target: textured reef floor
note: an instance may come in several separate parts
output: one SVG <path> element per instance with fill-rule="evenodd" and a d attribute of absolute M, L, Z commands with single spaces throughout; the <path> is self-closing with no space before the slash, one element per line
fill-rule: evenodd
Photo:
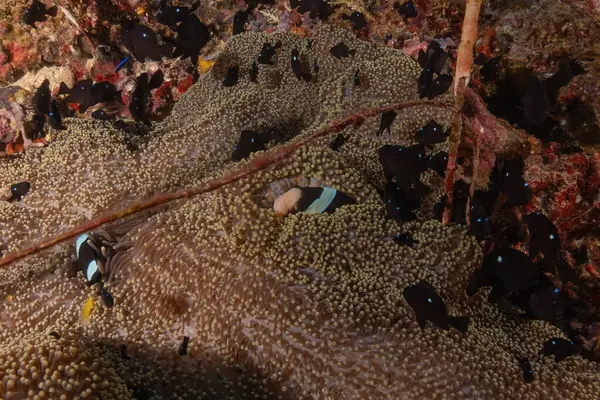
<path fill-rule="evenodd" d="M 103 272 L 105 292 L 85 284 L 91 279 L 71 268 L 81 247 L 70 241 L 0 269 L 0 395 L 11 400 L 28 398 L 383 399 L 467 398 L 472 399 L 599 399 L 600 369 L 597 360 L 599 260 L 597 229 L 600 183 L 594 49 L 598 12 L 583 2 L 487 2 L 476 52 L 489 60 L 501 55 L 502 63 L 477 65 L 466 98 L 457 179 L 468 189 L 493 191 L 497 166 L 517 157 L 524 160 L 522 175 L 531 197 L 513 208 L 495 202 L 493 227 L 481 237 L 474 227 L 476 210 L 454 211 L 455 222 L 443 225 L 435 208 L 445 192 L 443 177 L 432 168 L 423 171 L 417 184 L 426 187 L 410 221 L 394 220 L 381 197 L 388 177 L 380 155 L 382 146 L 410 146 L 418 142 L 414 133 L 434 119 L 446 131 L 454 114 L 452 93 L 421 99 L 417 83 L 424 69 L 414 58 L 436 36 L 450 56 L 446 72 L 452 68 L 462 10 L 453 2 L 416 1 L 417 17 L 406 20 L 391 5 L 345 2 L 335 8 L 327 23 L 299 15 L 286 4 L 259 5 L 248 21 L 248 32 L 230 37 L 229 27 L 240 4 L 205 3 L 195 11 L 213 31 L 195 66 L 189 60 L 131 61 L 117 73 L 113 70 L 124 55 L 112 47 L 117 34 L 97 15 L 128 11 L 153 27 L 151 2 L 92 2 L 88 8 L 62 3 L 63 10 L 31 30 L 9 18 L 9 7 L 0 8 L 0 28 L 4 30 L 0 60 L 0 121 L 1 127 L 0 198 L 9 199 L 11 184 L 31 183 L 20 200 L 0 201 L 0 256 L 69 230 L 89 220 L 159 193 L 200 186 L 262 156 L 262 150 L 241 161 L 231 161 L 243 131 L 253 131 L 266 152 L 300 140 L 345 118 L 395 104 L 411 104 L 397 110 L 389 131 L 382 129 L 382 116 L 369 117 L 300 147 L 283 161 L 204 195 L 178 201 L 112 223 L 90 234 L 111 254 Z M 497 302 L 488 287 L 467 294 L 473 278 L 505 239 L 524 256 L 533 252 L 534 230 L 523 221 L 540 211 L 553 222 L 562 243 L 558 258 L 531 256 L 549 283 L 522 303 L 522 291 Z M 123 98 L 111 105 L 101 104 L 113 121 L 90 118 L 97 105 L 80 114 L 81 104 L 64 104 L 64 129 L 47 128 L 46 138 L 27 137 L 36 90 L 46 78 L 55 97 L 61 81 L 69 87 L 85 78 L 113 83 Z M 275 215 L 273 202 L 294 186 L 335 188 L 356 201 L 329 213 Z M 444 302 L 451 323 L 424 323 L 405 289 L 426 280 Z M 140 72 L 164 73 L 148 104 L 148 125 L 129 121 L 125 130 L 113 120 L 130 118 Z M 527 89 L 519 93 L 532 74 L 551 89 L 541 123 L 532 124 Z M 45 35 L 50 53 L 68 39 L 71 55 L 17 52 L 26 34 Z M 543 353 L 549 342 L 574 339 L 581 350 L 563 360 Z M 355 32 L 340 14 L 358 9 L 368 16 L 367 28 Z M 531 36 L 536 27 L 518 13 L 538 14 L 538 23 L 551 20 L 543 39 Z M 252 66 L 267 42 L 276 47 L 271 62 Z M 428 148 L 433 155 L 449 150 L 445 138 Z M 103 62 L 95 53 L 97 40 L 110 48 Z M 331 51 L 343 41 L 349 51 L 341 56 Z M 468 330 L 458 327 L 458 316 L 469 316 Z M 294 66 L 293 50 L 297 50 L 304 79 Z M 570 53 L 563 48 L 578 39 L 582 43 Z M 535 315 L 514 313 L 514 303 Z M 407 232 L 413 243 L 398 241 Z M 554 34 L 561 20 L 570 22 Z"/>

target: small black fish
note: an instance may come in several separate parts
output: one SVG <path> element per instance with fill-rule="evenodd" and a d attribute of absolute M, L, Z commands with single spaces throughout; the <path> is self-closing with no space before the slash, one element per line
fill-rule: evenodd
<path fill-rule="evenodd" d="M 324 0 L 290 0 L 290 8 L 293 9 L 298 8 L 297 11 L 300 14 L 309 13 L 309 17 L 313 19 L 319 17 L 325 20 L 331 14 L 332 10 L 328 3 Z"/>
<path fill-rule="evenodd" d="M 454 317 L 448 315 L 445 303 L 430 284 L 424 281 L 410 285 L 403 290 L 403 296 L 415 313 L 417 321 L 420 327 L 424 330 L 427 320 L 442 329 L 448 330 L 451 325 L 462 333 L 466 333 L 468 329 L 470 318 L 465 316 L 461 317 Z"/>
<path fill-rule="evenodd" d="M 401 188 L 394 182 L 388 182 L 384 189 L 384 196 L 392 197 L 394 201 L 404 209 L 410 211 L 417 210 L 421 205 L 424 196 L 431 192 L 431 189 L 426 185 L 421 183 L 407 188 Z"/>
<path fill-rule="evenodd" d="M 451 213 L 451 221 L 462 225 L 466 225 L 466 213 L 467 203 L 469 199 L 470 188 L 470 184 L 461 179 L 454 182 L 453 189 L 453 199 Z"/>
<path fill-rule="evenodd" d="M 447 204 L 447 195 L 444 194 L 440 199 L 432 208 L 432 212 L 435 219 L 439 221 L 442 221 L 443 214 Z"/>
<path fill-rule="evenodd" d="M 53 98 L 51 105 L 51 109 L 49 115 L 49 123 L 52 128 L 59 130 L 64 130 L 65 128 L 62 124 L 62 114 L 57 102 Z"/>
<path fill-rule="evenodd" d="M 418 13 L 418 12 L 412 0 L 409 0 L 401 4 L 399 2 L 395 2 L 393 6 L 397 11 L 404 18 L 413 18 L 417 17 Z"/>
<path fill-rule="evenodd" d="M 427 97 L 429 93 L 429 89 L 433 82 L 433 72 L 430 67 L 426 67 L 421 73 L 417 81 L 418 85 L 419 97 L 422 98 Z"/>
<path fill-rule="evenodd" d="M 159 61 L 164 57 L 172 57 L 174 47 L 171 43 L 163 41 L 162 37 L 155 32 L 150 28 L 133 21 L 126 20 L 122 26 L 122 33 L 121 42 L 138 61 L 143 62 L 147 59 L 155 61 Z"/>
<path fill-rule="evenodd" d="M 179 355 L 182 356 L 186 356 L 187 354 L 188 346 L 190 338 L 188 336 L 184 336 L 183 341 L 179 348 Z"/>
<path fill-rule="evenodd" d="M 47 9 L 43 3 L 38 0 L 33 0 L 32 4 L 27 8 L 25 10 L 23 16 L 23 20 L 26 24 L 30 25 L 36 29 L 36 22 L 43 22 L 47 20 L 47 16 L 56 17 L 58 9 L 56 5 Z"/>
<path fill-rule="evenodd" d="M 196 1 L 191 7 L 177 6 L 166 6 L 166 1 L 163 1 L 159 10 L 156 15 L 156 20 L 161 24 L 166 25 L 170 27 L 175 27 L 179 23 L 184 21 L 187 16 L 195 11 L 200 5 L 200 1 Z"/>
<path fill-rule="evenodd" d="M 131 102 L 129 106 L 130 113 L 135 120 L 145 120 L 146 109 L 151 96 L 151 90 L 158 88 L 163 83 L 163 74 L 161 70 L 157 70 L 152 76 L 150 80 L 147 73 L 143 73 L 138 76 L 136 87 L 132 95 Z"/>
<path fill-rule="evenodd" d="M 295 211 L 307 213 L 331 213 L 343 206 L 348 205 L 356 204 L 356 201 L 348 195 L 338 190 L 328 187 L 301 187 L 299 188 L 295 188 L 300 190 L 300 195 L 294 206 Z"/>
<path fill-rule="evenodd" d="M 525 358 L 517 358 L 518 361 L 522 371 L 522 375 L 525 382 L 527 383 L 531 383 L 534 379 L 534 372 L 531 365 L 530 361 Z"/>
<path fill-rule="evenodd" d="M 316 61 L 313 65 L 313 70 L 316 75 L 319 71 L 319 66 L 317 62 Z"/>
<path fill-rule="evenodd" d="M 393 239 L 393 240 L 396 244 L 410 246 L 408 247 L 413 247 L 414 244 L 418 244 L 420 242 L 413 239 L 411 234 L 409 233 L 411 232 L 403 232 L 405 233 L 400 233 L 395 235 Z"/>
<path fill-rule="evenodd" d="M 55 331 L 53 331 L 48 334 L 48 335 L 53 337 L 58 340 L 59 338 L 60 340 L 60 335 Z"/>
<path fill-rule="evenodd" d="M 491 286 L 509 292 L 517 292 L 522 291 L 535 285 L 540 281 L 540 272 L 527 255 L 517 250 L 510 248 L 498 248 L 485 255 L 481 268 L 472 274 L 467 292 L 468 296 L 476 293 L 479 288 L 486 286 Z"/>
<path fill-rule="evenodd" d="M 260 134 L 254 131 L 245 130 L 241 132 L 240 138 L 238 142 L 234 147 L 231 159 L 235 162 L 248 158 L 250 154 L 255 152 L 262 151 L 266 149 L 266 141 L 264 137 Z"/>
<path fill-rule="evenodd" d="M 569 282 L 576 282 L 578 278 L 577 272 L 570 267 L 568 263 L 565 259 L 564 256 L 559 253 L 558 259 L 556 260 L 555 265 L 560 279 L 563 285 L 565 285 Z"/>
<path fill-rule="evenodd" d="M 291 51 L 291 67 L 293 72 L 298 80 L 310 81 L 312 78 L 309 72 L 303 72 L 302 64 L 300 60 L 299 52 L 296 48 Z"/>
<path fill-rule="evenodd" d="M 473 234 L 479 241 L 483 240 L 489 237 L 491 233 L 492 226 L 487 211 L 483 205 L 475 197 L 470 200 L 470 208 L 469 212 L 470 216 L 470 220 L 469 233 Z"/>
<path fill-rule="evenodd" d="M 346 139 L 346 137 L 341 133 L 339 133 L 332 141 L 330 144 L 330 148 L 334 151 L 338 151 L 341 146 L 345 143 Z"/>
<path fill-rule="evenodd" d="M 239 71 L 239 67 L 237 65 L 229 67 L 223 80 L 223 86 L 227 87 L 231 87 L 237 84 L 238 80 Z"/>
<path fill-rule="evenodd" d="M 112 295 L 110 294 L 106 288 L 102 287 L 99 291 L 99 294 L 102 301 L 104 305 L 108 308 L 113 308 L 114 304 L 114 299 Z"/>
<path fill-rule="evenodd" d="M 9 201 L 21 201 L 22 197 L 26 195 L 29 191 L 31 186 L 29 182 L 18 182 L 20 183 L 12 184 L 10 190 L 11 194 L 11 198 L 9 198 Z"/>
<path fill-rule="evenodd" d="M 530 214 L 525 217 L 530 234 L 529 247 L 529 256 L 534 259 L 540 252 L 544 257 L 544 259 L 555 260 L 561 247 L 561 243 L 557 228 L 545 215 L 540 212 Z"/>
<path fill-rule="evenodd" d="M 546 356 L 555 355 L 555 362 L 560 362 L 565 359 L 571 356 L 578 354 L 582 349 L 581 345 L 577 344 L 569 339 L 557 338 L 552 338 L 547 340 L 543 345 L 542 353 Z"/>
<path fill-rule="evenodd" d="M 130 360 L 131 358 L 127 353 L 127 351 L 126 344 L 121 344 L 120 349 L 120 355 L 123 360 Z"/>
<path fill-rule="evenodd" d="M 258 66 L 256 62 L 253 62 L 249 70 L 249 78 L 251 82 L 257 82 L 258 75 L 259 69 L 258 71 Z"/>
<path fill-rule="evenodd" d="M 113 127 L 118 130 L 121 130 L 125 132 L 129 133 L 129 126 L 125 121 L 121 120 L 117 120 L 113 123 Z"/>
<path fill-rule="evenodd" d="M 430 156 L 426 160 L 426 167 L 434 171 L 441 177 L 445 177 L 445 173 L 447 168 L 448 156 L 447 152 L 442 151 Z"/>
<path fill-rule="evenodd" d="M 352 49 L 351 51 L 343 42 L 340 42 L 334 46 L 330 49 L 330 54 L 338 59 L 347 58 L 345 57 L 353 56 L 356 54 L 356 50 Z"/>
<path fill-rule="evenodd" d="M 364 16 L 361 12 L 355 11 L 349 16 L 346 14 L 342 14 L 342 19 L 347 20 L 351 23 L 352 27 L 356 30 L 360 30 L 364 28 L 366 26 L 367 22 Z"/>
<path fill-rule="evenodd" d="M 257 58 L 259 64 L 266 64 L 273 65 L 272 57 L 275 55 L 275 51 L 281 46 L 281 41 L 277 41 L 275 45 L 271 45 L 270 43 L 266 42 L 264 43 L 262 48 Z"/>
<path fill-rule="evenodd" d="M 387 128 L 388 134 L 392 135 L 391 134 L 391 125 L 394 121 L 397 115 L 397 114 L 394 110 L 390 110 L 382 113 L 379 129 L 375 136 L 379 136 L 383 134 L 384 130 L 386 130 Z"/>
<path fill-rule="evenodd" d="M 538 78 L 532 75 L 528 77 L 525 87 L 525 92 L 522 97 L 523 109 L 523 116 L 526 122 L 535 125 L 541 125 L 548 117 L 550 112 L 551 106 L 550 100 L 545 86 Z"/>
<path fill-rule="evenodd" d="M 34 109 L 37 114 L 42 114 L 47 115 L 50 111 L 52 98 L 50 88 L 50 83 L 48 79 L 45 79 L 35 93 L 33 97 L 33 105 Z"/>
<path fill-rule="evenodd" d="M 353 83 L 355 86 L 359 86 L 360 84 L 360 82 L 359 69 L 357 69 L 353 77 Z"/>
<path fill-rule="evenodd" d="M 248 12 L 239 10 L 234 16 L 233 23 L 232 33 L 235 35 L 242 33 L 245 31 L 245 25 L 247 21 L 248 16 Z"/>
<path fill-rule="evenodd" d="M 429 68 L 434 74 L 440 75 L 445 64 L 448 58 L 448 53 L 443 50 L 441 46 L 436 40 L 432 40 L 428 45 L 427 50 L 419 50 L 418 59 L 419 65 L 424 69 Z"/>
<path fill-rule="evenodd" d="M 384 40 L 384 44 L 386 44 L 387 45 L 389 41 L 393 38 L 391 34 L 390 35 L 389 33 L 385 35 Z"/>
<path fill-rule="evenodd" d="M 533 293 L 529 296 L 528 305 L 528 311 L 535 316 L 535 318 L 550 322 L 554 322 L 560 319 L 562 316 L 569 303 L 565 296 L 558 288 L 549 286 Z"/>
<path fill-rule="evenodd" d="M 100 102 L 113 102 L 120 101 L 121 97 L 121 91 L 117 90 L 116 86 L 107 81 L 101 81 L 95 83 L 91 88 L 91 93 L 95 101 Z"/>
<path fill-rule="evenodd" d="M 46 136 L 45 129 L 44 131 L 45 119 L 45 115 L 43 114 L 35 114 L 33 117 L 34 128 L 32 132 L 33 139 L 42 138 Z"/>
<path fill-rule="evenodd" d="M 432 99 L 437 96 L 444 94 L 448 90 L 452 83 L 453 79 L 451 75 L 447 74 L 441 74 L 436 77 L 428 88 L 427 87 L 426 95 L 428 99 Z"/>
<path fill-rule="evenodd" d="M 176 42 L 176 47 L 172 57 L 177 58 L 181 57 L 182 61 L 189 57 L 190 57 L 192 64 L 196 66 L 201 49 L 207 44 L 210 39 L 210 32 L 204 23 L 203 24 L 195 14 L 189 14 L 181 24 L 177 27 L 178 36 Z"/>
<path fill-rule="evenodd" d="M 68 103 L 77 103 L 79 106 L 78 111 L 83 114 L 88 108 L 98 103 L 99 102 L 96 96 L 92 92 L 93 82 L 90 78 L 76 82 L 70 90 L 62 81 L 60 85 L 58 94 L 62 95 L 64 94 L 68 94 L 65 100 Z"/>
<path fill-rule="evenodd" d="M 427 167 L 427 163 L 426 150 L 425 146 L 416 144 L 408 147 L 393 145 L 386 145 L 379 148 L 378 152 L 379 160 L 384 172 L 384 175 L 388 181 L 394 180 L 399 187 L 408 190 L 415 189 L 420 181 L 421 173 L 425 171 Z"/>
<path fill-rule="evenodd" d="M 500 57 L 496 57 L 489 60 L 486 60 L 485 56 L 481 52 L 476 58 L 474 62 L 477 65 L 483 66 L 480 70 L 480 75 L 486 80 L 490 81 L 495 79 L 498 71 L 500 67 Z"/>
<path fill-rule="evenodd" d="M 500 189 L 505 193 L 508 198 L 504 203 L 503 208 L 525 205 L 529 203 L 533 197 L 533 193 L 528 183 L 524 180 L 523 175 L 524 164 L 522 158 L 514 158 L 512 159 L 503 161 L 500 171 Z"/>
<path fill-rule="evenodd" d="M 412 221 L 416 219 L 416 215 L 412 211 L 412 210 L 405 206 L 400 202 L 393 198 L 388 192 L 384 192 L 384 196 L 383 199 L 387 217 L 394 220 L 398 223 Z"/>
<path fill-rule="evenodd" d="M 104 121 L 107 121 L 111 119 L 111 118 L 104 110 L 100 109 L 96 110 L 91 114 L 92 118 Z"/>
<path fill-rule="evenodd" d="M 417 140 L 417 143 L 427 145 L 445 142 L 449 134 L 449 129 L 446 131 L 443 130 L 442 126 L 438 124 L 435 120 L 431 120 L 424 126 L 417 131 L 415 135 L 415 139 Z"/>

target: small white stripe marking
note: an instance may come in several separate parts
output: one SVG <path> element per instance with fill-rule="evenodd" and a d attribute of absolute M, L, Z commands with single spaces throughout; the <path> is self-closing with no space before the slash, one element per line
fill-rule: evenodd
<path fill-rule="evenodd" d="M 89 264 L 86 271 L 86 279 L 89 281 L 91 281 L 94 275 L 98 270 L 98 268 L 96 260 L 94 260 L 89 263 Z"/>
<path fill-rule="evenodd" d="M 79 258 L 80 249 L 81 245 L 90 237 L 86 234 L 81 234 L 76 240 L 76 256 Z"/>
<path fill-rule="evenodd" d="M 325 210 L 331 203 L 337 193 L 336 189 L 324 187 L 322 195 L 311 204 L 305 211 L 305 213 L 323 213 Z"/>

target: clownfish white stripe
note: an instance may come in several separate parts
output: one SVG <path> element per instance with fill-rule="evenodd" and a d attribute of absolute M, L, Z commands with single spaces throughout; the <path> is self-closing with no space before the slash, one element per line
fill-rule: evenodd
<path fill-rule="evenodd" d="M 98 270 L 98 266 L 96 260 L 92 260 L 88 265 L 87 269 L 86 270 L 86 279 L 89 281 L 91 281 L 94 275 Z"/>
<path fill-rule="evenodd" d="M 82 244 L 86 242 L 89 237 L 87 234 L 81 234 L 76 240 L 76 255 L 79 259 L 80 253 L 80 249 Z"/>
<path fill-rule="evenodd" d="M 323 187 L 323 191 L 320 197 L 313 201 L 310 205 L 304 212 L 307 213 L 312 213 L 312 214 L 316 213 L 320 214 L 324 212 L 329 206 L 337 194 L 337 190 L 332 188 Z"/>

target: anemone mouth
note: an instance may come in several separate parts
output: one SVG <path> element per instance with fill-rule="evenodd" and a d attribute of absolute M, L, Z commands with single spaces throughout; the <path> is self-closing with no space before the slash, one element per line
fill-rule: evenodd
<path fill-rule="evenodd" d="M 283 178 L 271 182 L 267 184 L 255 194 L 255 201 L 260 207 L 267 208 L 272 208 L 274 203 L 277 198 L 285 193 L 293 187 L 319 187 L 328 186 L 325 182 L 320 179 L 301 175 Z"/>

